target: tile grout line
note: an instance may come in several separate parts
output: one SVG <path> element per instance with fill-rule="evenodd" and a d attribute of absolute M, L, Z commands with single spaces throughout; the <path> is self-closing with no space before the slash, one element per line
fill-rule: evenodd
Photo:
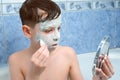
<path fill-rule="evenodd" d="M 2 12 L 1 16 L 2 14 L 2 26 L 4 39 L 4 49 L 5 47 L 3 55 L 5 55 L 5 60 L 6 60 L 7 54 L 7 50 L 6 41 L 6 37 L 4 24 L 4 18 L 3 9 L 3 5 L 2 0 L 1 1 Z M 6 61 L 4 62 L 6 63 Z"/>
<path fill-rule="evenodd" d="M 115 9 L 115 17 L 114 15 L 115 19 L 115 29 L 114 33 L 115 31 L 114 36 L 114 40 L 115 38 L 114 43 L 114 48 L 116 48 L 117 47 L 116 42 L 116 34 L 117 30 L 116 32 L 117 27 L 116 29 L 117 21 L 117 17 L 116 12 L 117 14 L 117 9 Z"/>

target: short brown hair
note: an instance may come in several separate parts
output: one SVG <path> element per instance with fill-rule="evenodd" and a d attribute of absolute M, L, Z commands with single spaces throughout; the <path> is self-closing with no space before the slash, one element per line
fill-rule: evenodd
<path fill-rule="evenodd" d="M 19 11 L 20 16 L 22 23 L 22 25 L 27 25 L 31 27 L 32 28 L 34 28 L 35 24 L 40 23 L 38 22 L 43 22 L 47 20 L 51 20 L 57 18 L 61 13 L 61 11 L 58 5 L 54 2 L 50 0 L 26 0 L 22 5 Z M 48 15 L 47 16 L 43 21 L 42 19 L 42 15 L 41 17 L 38 13 L 38 9 L 45 10 L 43 11 L 47 12 Z"/>

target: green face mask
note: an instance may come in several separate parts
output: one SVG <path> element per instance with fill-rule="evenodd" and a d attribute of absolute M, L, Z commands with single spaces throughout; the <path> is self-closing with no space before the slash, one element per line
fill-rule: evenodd
<path fill-rule="evenodd" d="M 61 16 L 60 16 L 56 19 L 52 20 L 43 22 L 44 23 L 40 23 L 40 32 L 38 32 L 36 36 L 36 40 L 40 40 L 41 43 L 39 44 L 46 44 L 49 48 L 53 48 L 57 46 L 59 42 L 60 37 L 60 33 L 59 28 L 61 24 Z M 45 32 L 43 31 L 49 29 L 50 28 L 53 28 L 55 30 L 53 31 L 52 32 L 47 34 L 48 35 L 46 35 L 41 32 Z"/>

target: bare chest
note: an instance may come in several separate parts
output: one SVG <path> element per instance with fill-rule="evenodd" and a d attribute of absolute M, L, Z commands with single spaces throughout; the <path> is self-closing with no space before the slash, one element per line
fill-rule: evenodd
<path fill-rule="evenodd" d="M 40 80 L 66 80 L 68 76 L 70 67 L 69 62 L 64 56 L 54 56 L 49 59 L 47 60 L 49 60 L 47 65 L 43 72 L 42 72 L 40 76 Z M 29 67 L 31 66 L 27 65 L 28 64 L 30 63 L 28 62 L 27 61 L 26 65 L 24 65 L 23 73 L 25 78 L 28 73 L 30 68 Z"/>

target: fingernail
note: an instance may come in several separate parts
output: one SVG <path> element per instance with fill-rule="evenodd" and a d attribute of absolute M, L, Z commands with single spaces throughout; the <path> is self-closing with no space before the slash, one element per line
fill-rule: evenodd
<path fill-rule="evenodd" d="M 104 60 L 108 59 L 107 58 L 107 55 L 105 55 Z"/>

